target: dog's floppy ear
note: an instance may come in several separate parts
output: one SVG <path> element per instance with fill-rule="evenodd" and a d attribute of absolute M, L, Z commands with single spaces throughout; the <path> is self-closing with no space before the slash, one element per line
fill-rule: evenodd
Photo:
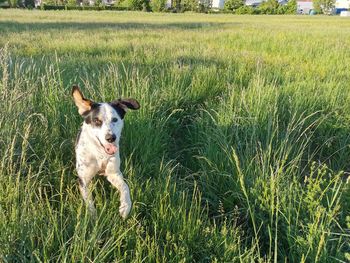
<path fill-rule="evenodd" d="M 126 98 L 128 99 L 119 99 L 111 102 L 110 104 L 118 113 L 123 120 L 125 114 L 128 109 L 136 110 L 140 108 L 140 105 L 138 101 L 134 99 L 130 98 Z"/>
<path fill-rule="evenodd" d="M 82 115 L 88 111 L 91 110 L 91 106 L 93 103 L 91 100 L 84 98 L 82 93 L 80 90 L 79 86 L 75 85 L 73 85 L 72 91 L 72 95 L 76 106 L 78 107 L 78 111 L 80 115 Z"/>
<path fill-rule="evenodd" d="M 129 98 L 125 99 L 120 99 L 116 101 L 121 104 L 121 105 L 125 110 L 127 109 L 138 110 L 140 107 L 140 105 L 138 101 L 132 98 Z"/>

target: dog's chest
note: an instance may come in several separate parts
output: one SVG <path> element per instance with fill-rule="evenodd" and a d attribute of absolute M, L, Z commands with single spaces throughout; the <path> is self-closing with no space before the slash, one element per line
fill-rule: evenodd
<path fill-rule="evenodd" d="M 84 139 L 81 139 L 78 143 L 76 148 L 77 162 L 82 165 L 89 166 L 96 171 L 99 175 L 104 175 L 106 170 L 107 165 L 111 158 L 110 156 L 105 156 L 107 155 L 101 152 L 97 151 L 96 151 L 95 147 L 90 143 L 85 141 Z M 91 164 L 94 164 L 94 168 L 92 168 Z"/>
<path fill-rule="evenodd" d="M 109 158 L 100 158 L 102 159 L 97 159 L 98 167 L 99 167 L 98 174 L 101 175 L 105 175 L 107 164 L 109 160 Z"/>

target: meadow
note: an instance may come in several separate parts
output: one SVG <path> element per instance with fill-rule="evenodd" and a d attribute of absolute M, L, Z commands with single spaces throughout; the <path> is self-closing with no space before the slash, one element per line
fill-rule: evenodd
<path fill-rule="evenodd" d="M 251 16 L 122 12 L 0 10 L 0 262 L 348 262 L 350 258 L 350 188 L 348 181 L 350 167 L 350 20 L 346 18 L 319 16 Z M 123 221 L 118 214 L 119 194 L 103 177 L 95 178 L 93 192 L 97 210 L 97 219 L 89 215 L 78 190 L 76 173 L 74 169 L 74 140 L 82 121 L 71 99 L 71 85 L 78 83 L 87 97 L 97 101 L 107 101 L 122 97 L 134 97 L 141 103 L 141 109 L 127 114 L 121 144 L 122 170 L 131 190 L 133 209 L 129 220 Z"/>

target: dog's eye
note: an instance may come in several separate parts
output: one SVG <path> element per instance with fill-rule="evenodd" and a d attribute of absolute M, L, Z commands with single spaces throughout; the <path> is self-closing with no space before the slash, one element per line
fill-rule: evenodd
<path fill-rule="evenodd" d="M 117 122 L 118 120 L 118 118 L 112 118 L 112 122 Z"/>
<path fill-rule="evenodd" d="M 97 118 L 94 119 L 94 124 L 97 126 L 101 126 L 102 125 L 102 121 Z"/>

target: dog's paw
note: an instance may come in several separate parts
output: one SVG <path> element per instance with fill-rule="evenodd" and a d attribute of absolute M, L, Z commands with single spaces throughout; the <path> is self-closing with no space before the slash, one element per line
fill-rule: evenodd
<path fill-rule="evenodd" d="M 131 210 L 132 204 L 131 202 L 124 202 L 120 204 L 119 210 L 120 216 L 124 219 L 126 219 L 129 214 Z"/>

